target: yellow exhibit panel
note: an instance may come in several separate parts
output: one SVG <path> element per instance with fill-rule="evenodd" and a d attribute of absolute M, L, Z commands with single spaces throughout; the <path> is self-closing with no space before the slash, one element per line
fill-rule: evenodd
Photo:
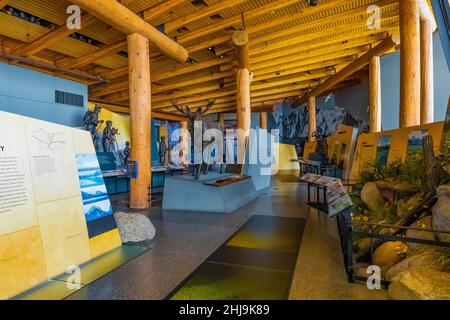
<path fill-rule="evenodd" d="M 327 138 L 328 150 L 328 158 L 332 160 L 336 166 L 337 165 L 343 169 L 343 178 L 348 179 L 351 173 L 352 163 L 351 159 L 353 159 L 358 130 L 352 127 L 341 124 L 337 126 L 337 132 Z"/>
<path fill-rule="evenodd" d="M 122 244 L 119 232 L 117 228 L 109 231 L 100 235 L 94 237 L 90 239 L 90 245 L 92 258 L 97 257 L 114 249 L 121 246 Z"/>
<path fill-rule="evenodd" d="M 281 170 L 299 170 L 299 165 L 297 153 L 295 146 L 290 144 L 275 143 L 275 154 L 278 154 L 278 157 L 276 158 L 275 169 Z"/>
<path fill-rule="evenodd" d="M 62 273 L 66 272 L 69 267 L 73 265 L 79 265 L 91 259 L 89 241 L 82 203 L 81 196 L 60 200 L 37 205 L 37 211 L 40 223 L 41 232 L 44 251 L 47 263 L 47 269 L 48 277 L 53 277 Z"/>
<path fill-rule="evenodd" d="M 440 148 L 444 125 L 444 122 L 436 122 L 433 123 L 410 127 L 367 134 L 359 135 L 353 159 L 353 164 L 351 178 L 353 180 L 357 179 L 359 171 L 367 164 L 373 164 L 377 159 L 377 153 L 380 147 L 388 148 L 386 165 L 392 164 L 392 163 L 405 161 L 407 156 L 408 142 L 411 136 L 414 136 L 415 134 L 424 135 L 428 134 L 432 136 L 434 149 L 436 154 Z"/>
<path fill-rule="evenodd" d="M 26 141 L 23 121 L 21 117 L 0 111 L 0 144 L 2 147 L 0 154 L 0 235 L 3 235 L 36 226 L 38 223 L 34 207 L 34 197 L 31 178 L 31 174 L 28 162 L 28 152 L 26 146 Z"/>
<path fill-rule="evenodd" d="M 0 154 L 0 299 L 10 298 L 38 285 L 45 286 L 44 281 L 66 273 L 69 267 L 78 266 L 121 245 L 121 239 L 112 214 L 112 209 L 89 132 L 7 113 L 0 111 L 0 145 L 2 146 Z M 90 219 L 88 213 L 106 208 L 102 219 Z M 97 182 L 82 189 L 82 183 L 91 184 Z M 92 201 L 101 193 L 100 201 Z"/>
<path fill-rule="evenodd" d="M 8 299 L 46 280 L 47 278 L 46 268 L 40 233 L 38 226 L 28 229 L 19 231 L 6 235 L 0 236 L 0 299 Z"/>
<path fill-rule="evenodd" d="M 76 166 L 71 128 L 49 123 L 35 119 L 25 118 L 25 122 L 28 148 L 30 159 L 30 165 L 33 178 L 33 183 L 36 203 L 47 202 L 76 196 L 80 194 Z"/>

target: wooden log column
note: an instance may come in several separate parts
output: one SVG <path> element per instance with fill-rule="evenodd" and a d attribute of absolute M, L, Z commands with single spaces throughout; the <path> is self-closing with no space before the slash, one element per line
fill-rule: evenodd
<path fill-rule="evenodd" d="M 399 2 L 400 28 L 400 36 L 401 40 L 400 47 L 400 122 L 400 128 L 412 126 L 420 124 L 420 25 L 419 6 L 417 0 L 403 0 Z"/>
<path fill-rule="evenodd" d="M 380 60 L 380 56 L 375 56 L 371 58 L 369 65 L 369 102 L 370 124 L 370 133 L 381 132 L 381 79 Z"/>
<path fill-rule="evenodd" d="M 262 129 L 266 129 L 267 131 L 267 112 L 260 112 L 260 128 Z"/>
<path fill-rule="evenodd" d="M 182 121 L 181 123 L 180 121 L 181 133 L 181 139 L 182 155 L 181 160 L 183 165 L 188 165 L 189 163 L 188 154 L 189 154 L 188 150 L 189 146 L 189 135 L 188 122 L 186 121 Z"/>
<path fill-rule="evenodd" d="M 236 105 L 237 113 L 237 123 L 238 129 L 243 129 L 245 137 L 248 137 L 251 124 L 251 96 L 250 83 L 251 85 L 249 66 L 249 45 L 248 36 L 245 31 L 236 31 L 233 36 L 233 41 L 237 47 L 234 52 L 238 65 L 236 75 L 237 107 Z"/>
<path fill-rule="evenodd" d="M 316 99 L 314 96 L 308 98 L 308 140 L 311 142 L 315 140 L 316 124 Z"/>
<path fill-rule="evenodd" d="M 432 23 L 429 19 L 425 21 L 421 21 L 420 28 L 420 41 L 421 81 L 420 85 L 421 89 L 420 94 L 420 124 L 425 124 L 433 122 L 434 118 L 434 83 L 433 76 L 434 78 L 433 65 L 433 51 L 432 28 Z"/>
<path fill-rule="evenodd" d="M 129 81 L 130 114 L 131 130 L 131 160 L 138 162 L 138 175 L 136 179 L 131 179 L 130 204 L 130 208 L 144 209 L 148 208 L 150 198 L 149 194 L 151 182 L 151 146 L 150 142 L 151 132 L 151 93 L 149 43 L 148 39 L 138 34 L 130 34 L 128 38 Z"/>
<path fill-rule="evenodd" d="M 218 121 L 222 128 L 226 127 L 225 126 L 225 114 L 223 113 L 219 113 L 218 116 Z"/>

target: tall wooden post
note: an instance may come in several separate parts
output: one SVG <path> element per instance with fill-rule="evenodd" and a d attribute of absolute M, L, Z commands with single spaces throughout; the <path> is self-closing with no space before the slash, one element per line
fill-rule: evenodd
<path fill-rule="evenodd" d="M 189 139 L 188 122 L 183 120 L 180 124 L 181 130 L 181 142 L 182 154 L 182 158 L 181 160 L 183 165 L 188 165 L 189 163 L 188 155 L 189 153 Z"/>
<path fill-rule="evenodd" d="M 218 116 L 218 121 L 222 128 L 224 128 L 225 124 L 225 114 L 223 113 L 219 113 Z"/>
<path fill-rule="evenodd" d="M 315 140 L 316 139 L 314 135 L 316 131 L 316 99 L 314 96 L 308 98 L 308 140 L 311 142 Z"/>
<path fill-rule="evenodd" d="M 421 99 L 420 108 L 421 109 L 420 116 L 420 124 L 425 124 L 433 122 L 434 118 L 434 83 L 433 76 L 434 78 L 433 65 L 433 49 L 432 28 L 430 20 L 423 20 L 420 25 L 420 40 L 421 82 L 421 88 L 420 95 Z"/>
<path fill-rule="evenodd" d="M 369 68 L 369 102 L 370 124 L 370 133 L 381 132 L 381 81 L 380 60 L 380 56 L 375 56 L 370 59 Z"/>
<path fill-rule="evenodd" d="M 137 161 L 138 167 L 138 175 L 136 179 L 131 179 L 130 204 L 131 208 L 145 209 L 149 207 L 149 190 L 151 183 L 151 148 L 150 141 L 151 137 L 150 133 L 151 119 L 151 93 L 149 43 L 148 39 L 138 34 L 130 34 L 128 38 L 129 79 L 130 118 L 131 124 L 131 160 Z"/>
<path fill-rule="evenodd" d="M 263 129 L 267 129 L 267 112 L 260 112 L 260 128 Z"/>
<path fill-rule="evenodd" d="M 245 31 L 238 31 L 233 34 L 233 40 L 236 46 L 234 53 L 238 64 L 236 75 L 237 106 L 237 123 L 238 129 L 243 129 L 245 137 L 248 137 L 251 124 L 251 107 L 250 84 L 249 57 L 249 47 L 248 36 Z"/>
<path fill-rule="evenodd" d="M 420 25 L 419 6 L 417 0 L 403 0 L 399 2 L 400 28 L 400 39 L 401 37 L 400 50 L 400 127 L 403 128 L 420 124 Z"/>

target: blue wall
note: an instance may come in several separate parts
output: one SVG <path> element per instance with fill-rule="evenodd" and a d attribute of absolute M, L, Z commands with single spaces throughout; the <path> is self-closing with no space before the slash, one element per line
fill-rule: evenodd
<path fill-rule="evenodd" d="M 383 130 L 395 129 L 399 127 L 400 82 L 400 52 L 396 52 L 382 57 L 381 62 L 381 76 L 382 98 L 382 124 Z M 434 98 L 435 106 L 434 121 L 440 121 L 444 120 L 450 91 L 450 73 L 446 61 L 442 45 L 438 33 L 435 33 L 433 37 L 434 51 Z"/>
<path fill-rule="evenodd" d="M 86 111 L 88 103 L 88 89 L 86 85 L 32 70 L 19 67 L 0 62 L 0 110 L 35 118 L 73 127 L 77 127 L 82 126 L 82 119 Z M 55 103 L 55 90 L 63 91 L 75 94 L 83 95 L 85 97 L 84 108 Z"/>

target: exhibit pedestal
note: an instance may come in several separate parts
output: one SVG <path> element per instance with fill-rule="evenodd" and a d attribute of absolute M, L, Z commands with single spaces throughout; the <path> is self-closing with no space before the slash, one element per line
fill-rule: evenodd
<path fill-rule="evenodd" d="M 199 180 L 194 180 L 194 177 L 190 175 L 167 177 L 165 182 L 162 208 L 165 210 L 173 210 L 194 211 L 216 213 L 229 213 L 234 211 L 257 198 L 257 193 L 252 178 L 245 179 L 221 186 L 215 186 L 204 183 L 210 183 L 216 180 L 224 179 L 236 176 L 232 174 L 222 174 L 211 172 L 206 175 L 201 175 Z"/>

